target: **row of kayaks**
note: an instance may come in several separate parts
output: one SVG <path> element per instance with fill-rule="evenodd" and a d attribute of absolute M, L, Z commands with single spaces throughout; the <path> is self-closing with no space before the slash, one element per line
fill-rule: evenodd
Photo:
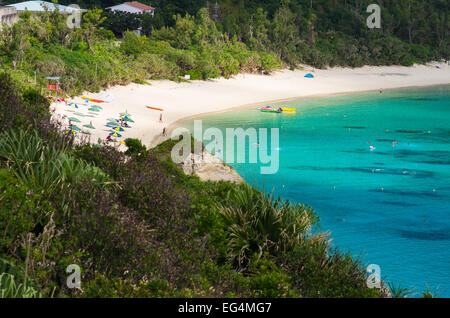
<path fill-rule="evenodd" d="M 296 112 L 296 108 L 291 108 L 283 107 L 275 108 L 271 106 L 265 106 L 258 109 L 262 112 L 275 113 L 294 113 Z"/>

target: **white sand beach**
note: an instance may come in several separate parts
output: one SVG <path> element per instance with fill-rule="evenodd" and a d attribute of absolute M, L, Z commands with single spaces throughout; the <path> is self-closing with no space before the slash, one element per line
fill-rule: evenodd
<path fill-rule="evenodd" d="M 295 71 L 283 70 L 274 72 L 270 75 L 241 74 L 229 79 L 220 79 L 177 83 L 170 81 L 150 81 L 152 86 L 135 84 L 113 87 L 105 91 L 116 98 L 111 102 L 98 104 L 104 109 L 98 112 L 91 112 L 87 109 L 96 103 L 86 103 L 79 97 L 72 99 L 80 108 L 74 109 L 62 103 L 53 103 L 54 116 L 68 124 L 68 117 L 73 117 L 75 111 L 92 117 L 78 117 L 82 123 L 73 123 L 84 130 L 91 132 L 90 141 L 96 143 L 99 138 L 104 140 L 111 131 L 106 125 L 108 118 L 119 118 L 119 113 L 127 111 L 135 122 L 130 124 L 132 128 L 126 128 L 119 140 L 127 138 L 138 138 L 148 146 L 154 146 L 163 140 L 161 134 L 164 127 L 173 127 L 178 121 L 204 113 L 216 112 L 249 105 L 264 106 L 271 102 L 308 96 L 387 89 L 408 87 L 450 84 L 450 66 L 443 63 L 431 63 L 427 65 L 416 65 L 412 67 L 391 66 L 381 67 L 366 66 L 361 68 L 336 68 L 325 70 L 317 70 L 310 67 Z M 144 107 L 149 106 L 163 108 L 163 123 L 159 122 L 160 112 Z M 87 91 L 84 96 L 95 98 L 106 92 L 92 94 Z M 312 80 L 303 76 L 310 72 L 316 76 Z M 91 122 L 96 129 L 82 128 Z"/>

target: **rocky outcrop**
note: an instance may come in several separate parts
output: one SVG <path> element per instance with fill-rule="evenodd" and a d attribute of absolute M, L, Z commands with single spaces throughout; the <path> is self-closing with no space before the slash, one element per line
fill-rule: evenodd
<path fill-rule="evenodd" d="M 183 163 L 182 166 L 184 173 L 191 175 L 195 175 L 199 177 L 202 181 L 226 181 L 238 183 L 243 183 L 244 181 L 238 173 L 231 167 L 226 164 L 221 160 L 215 156 L 206 151 L 201 154 L 190 154 Z"/>

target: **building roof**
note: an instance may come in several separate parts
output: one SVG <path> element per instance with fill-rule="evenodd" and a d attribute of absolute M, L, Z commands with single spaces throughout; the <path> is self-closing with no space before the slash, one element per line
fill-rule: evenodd
<path fill-rule="evenodd" d="M 23 11 L 27 10 L 33 12 L 44 12 L 46 7 L 49 11 L 53 11 L 57 10 L 61 12 L 71 12 L 79 10 L 79 9 L 74 8 L 62 5 L 56 5 L 50 2 L 42 1 L 25 1 L 27 2 L 15 3 L 17 4 L 6 5 L 9 7 L 14 7 L 19 11 Z"/>
<path fill-rule="evenodd" d="M 138 2 L 137 1 L 133 1 L 131 2 L 127 2 L 123 3 L 133 7 L 137 8 L 141 10 L 154 10 L 156 9 L 152 7 Z"/>

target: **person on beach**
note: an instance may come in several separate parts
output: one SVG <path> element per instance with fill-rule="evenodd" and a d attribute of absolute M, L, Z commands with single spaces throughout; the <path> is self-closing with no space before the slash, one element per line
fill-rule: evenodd
<path fill-rule="evenodd" d="M 383 89 L 381 87 L 380 89 L 380 94 L 384 93 L 383 92 Z"/>
<path fill-rule="evenodd" d="M 111 137 L 109 134 L 106 138 L 107 143 L 108 142 L 111 141 Z"/>
<path fill-rule="evenodd" d="M 162 136 L 166 136 L 166 127 L 163 128 Z"/>
<path fill-rule="evenodd" d="M 162 115 L 162 111 L 160 114 L 159 122 L 162 123 L 163 122 Z"/>

